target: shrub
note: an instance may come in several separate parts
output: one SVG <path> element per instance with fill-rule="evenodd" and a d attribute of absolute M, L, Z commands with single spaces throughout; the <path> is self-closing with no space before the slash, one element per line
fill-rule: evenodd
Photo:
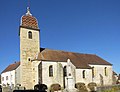
<path fill-rule="evenodd" d="M 58 84 L 52 84 L 50 90 L 52 92 L 56 91 L 61 90 L 61 86 Z"/>
<path fill-rule="evenodd" d="M 96 91 L 95 88 L 97 85 L 96 83 L 92 82 L 88 84 L 88 89 L 89 87 L 90 91 L 95 92 Z"/>
<path fill-rule="evenodd" d="M 43 84 L 38 84 L 34 86 L 34 90 L 46 91 L 45 90 L 47 89 L 47 85 Z"/>
<path fill-rule="evenodd" d="M 75 84 L 75 88 L 76 88 L 81 92 L 88 92 L 87 87 L 86 89 L 85 83 L 82 83 L 80 82 Z"/>

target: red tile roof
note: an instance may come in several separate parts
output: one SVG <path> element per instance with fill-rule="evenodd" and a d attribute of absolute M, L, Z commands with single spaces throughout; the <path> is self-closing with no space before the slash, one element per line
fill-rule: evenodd
<path fill-rule="evenodd" d="M 1 72 L 3 73 L 14 70 L 17 68 L 18 68 L 18 67 L 20 64 L 20 62 L 16 62 L 16 63 L 10 65 L 4 70 Z"/>
<path fill-rule="evenodd" d="M 38 55 L 38 59 L 37 57 L 38 60 L 49 61 L 57 61 L 66 62 L 68 58 L 69 59 L 70 59 L 72 63 L 77 67 L 75 68 L 90 68 L 89 64 L 100 65 L 113 65 L 111 64 L 98 56 L 93 54 L 86 54 L 78 53 L 70 52 L 55 50 L 45 49 L 41 49 L 41 51 Z"/>
<path fill-rule="evenodd" d="M 36 18 L 31 15 L 24 15 L 23 17 L 22 15 L 21 26 L 29 28 L 38 29 L 40 29 L 38 27 L 38 23 Z"/>

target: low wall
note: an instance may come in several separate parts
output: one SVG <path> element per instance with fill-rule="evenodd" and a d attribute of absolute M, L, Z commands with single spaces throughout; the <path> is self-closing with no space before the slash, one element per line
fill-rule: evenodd
<path fill-rule="evenodd" d="M 13 92 L 13 90 L 24 90 L 24 87 L 14 87 L 12 90 L 9 86 L 7 87 L 2 87 L 2 92 Z"/>
<path fill-rule="evenodd" d="M 114 86 L 109 86 L 97 87 L 97 92 L 120 92 L 120 85 L 112 85 Z"/>

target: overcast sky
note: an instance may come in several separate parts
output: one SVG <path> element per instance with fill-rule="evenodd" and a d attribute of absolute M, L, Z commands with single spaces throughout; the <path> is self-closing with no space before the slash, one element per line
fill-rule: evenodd
<path fill-rule="evenodd" d="M 112 64 L 113 64 L 113 68 L 115 72 L 120 73 L 120 0 L 30 0 L 30 10 L 32 14 L 32 15 L 36 17 L 38 21 L 40 30 L 40 38 L 41 47 L 43 47 L 58 50 L 62 50 L 74 52 L 93 54 L 95 54 L 101 57 Z M 19 28 L 22 15 L 26 14 L 26 9 L 28 5 L 28 0 L 0 0 L 0 72 L 1 72 L 10 64 L 20 60 L 19 57 L 19 37 L 18 32 L 19 34 Z"/>

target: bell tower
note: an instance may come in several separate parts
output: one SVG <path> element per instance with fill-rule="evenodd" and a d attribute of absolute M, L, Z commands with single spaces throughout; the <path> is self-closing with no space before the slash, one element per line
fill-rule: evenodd
<path fill-rule="evenodd" d="M 20 40 L 20 76 L 21 86 L 23 86 L 27 89 L 32 89 L 33 87 L 33 83 L 34 85 L 35 80 L 33 80 L 32 71 L 33 70 L 32 67 L 32 60 L 35 59 L 36 56 L 39 51 L 40 53 L 40 41 L 39 36 L 40 28 L 39 30 L 37 19 L 31 15 L 33 14 L 30 13 L 30 9 L 28 6 L 27 11 L 27 13 L 26 14 L 22 16 L 21 21 L 19 32 Z"/>

